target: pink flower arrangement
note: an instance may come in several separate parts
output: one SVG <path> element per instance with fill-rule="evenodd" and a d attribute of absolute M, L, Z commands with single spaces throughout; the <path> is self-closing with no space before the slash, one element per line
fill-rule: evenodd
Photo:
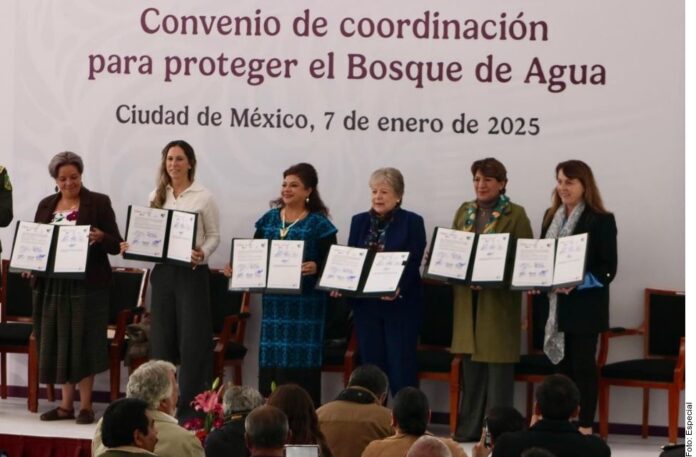
<path fill-rule="evenodd" d="M 194 431 L 196 435 L 203 443 L 211 430 L 222 427 L 224 420 L 223 407 L 221 403 L 220 395 L 222 388 L 219 378 L 215 378 L 210 390 L 207 390 L 197 395 L 191 403 L 195 410 L 205 413 L 205 418 L 196 417 L 184 423 L 184 428 Z"/>

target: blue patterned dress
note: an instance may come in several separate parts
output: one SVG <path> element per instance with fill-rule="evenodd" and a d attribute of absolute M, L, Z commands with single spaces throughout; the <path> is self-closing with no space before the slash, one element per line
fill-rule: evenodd
<path fill-rule="evenodd" d="M 326 292 L 315 290 L 317 275 L 303 276 L 302 283 L 302 293 L 298 295 L 286 295 L 264 294 L 261 327 L 261 337 L 259 353 L 259 366 L 261 370 L 270 368 L 275 369 L 320 369 L 322 362 L 322 357 L 326 299 Z M 322 213 L 312 212 L 304 219 L 297 222 L 287 233 L 286 240 L 305 240 L 304 262 L 313 261 L 320 265 L 324 260 L 321 245 L 328 245 L 327 240 L 335 240 L 336 228 Z M 282 225 L 280 209 L 275 208 L 263 215 L 256 223 L 256 237 L 270 239 L 280 239 L 280 229 Z M 280 379 L 272 379 L 278 384 L 283 383 L 282 374 Z M 260 391 L 264 394 L 265 386 L 261 385 Z M 290 380 L 302 384 L 301 380 Z"/>

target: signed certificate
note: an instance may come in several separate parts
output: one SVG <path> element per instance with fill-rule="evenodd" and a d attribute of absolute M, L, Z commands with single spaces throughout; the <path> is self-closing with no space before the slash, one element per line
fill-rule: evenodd
<path fill-rule="evenodd" d="M 229 281 L 229 290 L 247 290 L 262 289 L 266 287 L 268 256 L 269 240 L 265 239 L 232 239 L 232 249 L 231 264 L 233 274 Z"/>
<path fill-rule="evenodd" d="M 55 251 L 55 255 L 53 267 L 53 273 L 85 273 L 86 267 L 89 244 L 89 236 L 90 226 L 86 225 L 81 225 L 71 226 L 66 225 L 58 227 L 58 234 Z"/>
<path fill-rule="evenodd" d="M 300 240 L 271 240 L 269 256 L 268 257 L 268 279 L 266 285 L 267 289 L 299 293 L 301 290 L 301 283 L 302 275 L 301 271 L 304 254 L 304 241 Z"/>
<path fill-rule="evenodd" d="M 197 214 L 180 211 L 171 211 L 171 217 L 166 259 L 189 264 L 191 259 L 192 250 L 194 246 L 196 233 L 196 224 Z"/>
<path fill-rule="evenodd" d="M 479 234 L 477 243 L 471 280 L 472 283 L 500 283 L 504 281 L 510 235 L 506 233 L 500 234 Z"/>
<path fill-rule="evenodd" d="M 378 252 L 375 255 L 369 270 L 365 284 L 362 291 L 365 294 L 392 295 L 397 291 L 400 280 L 403 273 L 409 256 L 409 252 Z"/>
<path fill-rule="evenodd" d="M 474 233 L 439 227 L 437 227 L 434 232 L 431 252 L 429 258 L 430 260 L 425 272 L 425 276 L 437 278 L 453 279 L 462 281 L 466 280 L 470 264 L 471 255 L 475 237 Z"/>
<path fill-rule="evenodd" d="M 518 239 L 517 242 L 511 288 L 519 290 L 539 288 L 542 289 L 551 287 L 553 279 L 554 264 L 556 241 L 552 239 Z"/>
<path fill-rule="evenodd" d="M 36 271 L 45 272 L 47 271 L 49 255 L 51 250 L 53 235 L 55 227 L 54 225 L 20 221 L 17 225 L 12 253 L 10 263 L 10 268 L 16 271 Z"/>
<path fill-rule="evenodd" d="M 135 255 L 159 258 L 163 257 L 164 248 L 167 232 L 167 227 L 169 211 L 164 209 L 136 206 L 129 206 L 126 240 L 129 245 L 128 254 Z"/>
<path fill-rule="evenodd" d="M 553 287 L 566 287 L 583 283 L 585 268 L 585 263 L 588 235 L 585 233 L 580 234 L 566 237 L 558 238 L 557 243 L 556 256 L 554 269 L 553 282 Z"/>
<path fill-rule="evenodd" d="M 359 248 L 336 245 L 331 245 L 324 268 L 323 273 L 318 284 L 318 288 L 333 290 L 342 290 L 354 292 L 358 290 L 365 262 L 368 256 L 368 250 L 364 248 Z"/>

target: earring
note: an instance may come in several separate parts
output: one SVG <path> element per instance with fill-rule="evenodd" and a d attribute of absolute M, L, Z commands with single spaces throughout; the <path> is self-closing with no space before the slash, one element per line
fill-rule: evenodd
<path fill-rule="evenodd" d="M 305 202 L 308 203 L 310 202 L 310 198 L 308 197 L 306 197 Z"/>

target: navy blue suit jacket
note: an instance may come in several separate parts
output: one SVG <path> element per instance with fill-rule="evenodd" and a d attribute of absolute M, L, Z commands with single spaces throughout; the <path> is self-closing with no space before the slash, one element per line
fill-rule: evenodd
<path fill-rule="evenodd" d="M 400 290 L 401 300 L 400 310 L 408 307 L 415 311 L 422 309 L 423 293 L 420 272 L 420 267 L 426 244 L 426 236 L 423 218 L 418 214 L 399 208 L 394 211 L 393 218 L 386 231 L 384 250 L 389 252 L 400 251 L 408 251 L 410 255 L 399 286 Z M 348 246 L 366 248 L 370 229 L 370 212 L 365 212 L 354 215 L 351 222 Z M 354 303 L 367 302 L 367 300 L 353 300 Z"/>

